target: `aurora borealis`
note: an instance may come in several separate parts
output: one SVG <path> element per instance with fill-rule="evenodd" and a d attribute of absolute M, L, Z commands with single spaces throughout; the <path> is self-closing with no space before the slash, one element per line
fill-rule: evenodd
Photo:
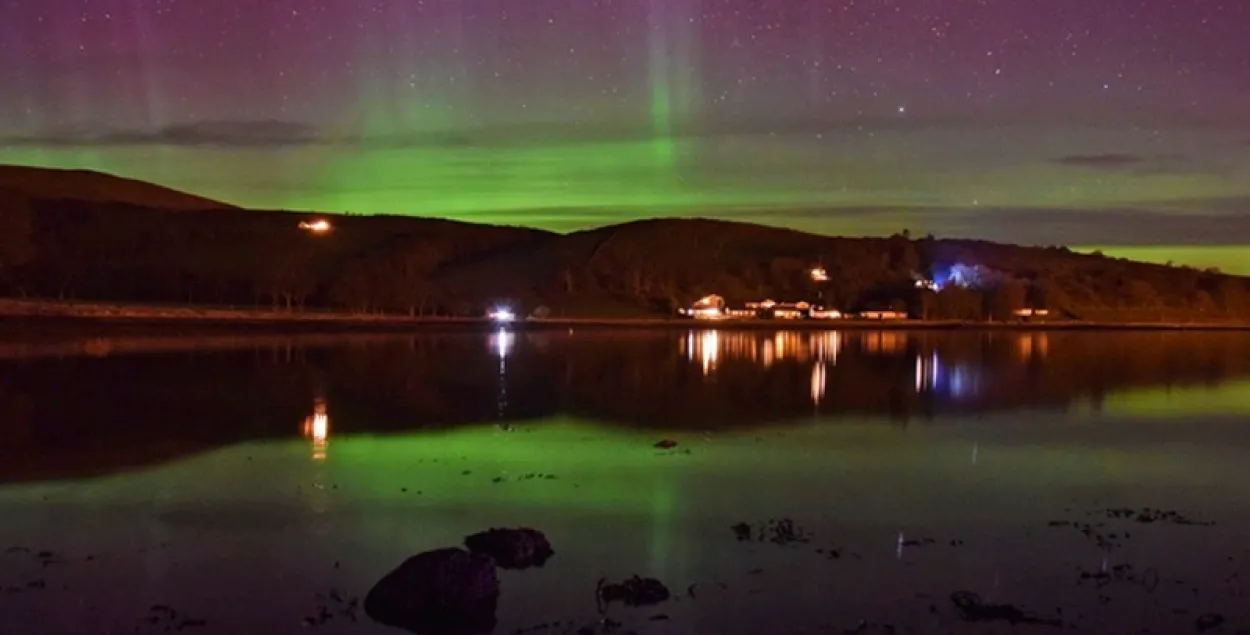
<path fill-rule="evenodd" d="M 1242 2 L 1106 0 L 478 0 L 271 0 L 261 3 L 172 0 L 61 0 L 0 4 L 0 162 L 97 169 L 157 182 L 250 207 L 427 215 L 568 229 L 651 216 L 696 214 L 783 225 L 825 233 L 878 234 L 901 230 L 1039 244 L 1116 245 L 1149 257 L 1250 270 L 1233 248 L 1250 238 L 1250 8 Z"/>

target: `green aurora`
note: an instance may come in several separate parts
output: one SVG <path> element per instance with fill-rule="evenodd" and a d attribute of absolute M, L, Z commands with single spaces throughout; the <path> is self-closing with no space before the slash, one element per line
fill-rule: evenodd
<path fill-rule="evenodd" d="M 670 116 L 674 103 L 693 99 L 663 64 L 653 68 L 650 122 L 645 129 L 563 126 L 456 131 L 451 107 L 412 114 L 379 107 L 358 129 L 304 143 L 255 147 L 158 144 L 0 147 L 0 162 L 64 168 L 88 168 L 151 181 L 252 208 L 430 216 L 567 231 L 642 218 L 697 215 L 784 226 L 825 234 L 887 235 L 901 230 L 1032 244 L 1063 244 L 1101 250 L 1113 255 L 1250 273 L 1250 259 L 1238 245 L 1247 238 L 1238 219 L 1250 200 L 1250 155 L 1225 130 L 1197 127 L 1144 139 L 1137 128 L 1026 125 L 979 128 L 950 123 L 918 126 L 877 122 L 871 125 L 804 129 L 799 123 L 783 134 L 745 130 L 680 127 Z M 1122 154 L 1099 154 L 1108 147 L 1124 150 Z"/>

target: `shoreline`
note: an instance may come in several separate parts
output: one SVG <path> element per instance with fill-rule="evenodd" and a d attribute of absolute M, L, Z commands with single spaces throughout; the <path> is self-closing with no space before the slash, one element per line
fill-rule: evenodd
<path fill-rule="evenodd" d="M 1250 331 L 1250 322 L 1222 321 L 1100 321 L 1058 320 L 1003 322 L 982 322 L 939 320 L 883 320 L 849 319 L 823 320 L 733 319 L 708 320 L 677 317 L 564 317 L 520 320 L 502 324 L 487 318 L 350 314 L 318 310 L 288 311 L 230 307 L 174 306 L 92 302 L 1 299 L 0 304 L 0 333 L 32 334 L 111 332 L 146 332 L 187 329 L 195 333 L 215 332 L 306 333 L 312 334 L 347 333 L 399 334 L 432 331 L 482 331 L 504 327 L 516 330 L 542 330 L 570 328 L 629 329 L 814 330 L 968 330 L 1069 331 L 1092 330 Z"/>

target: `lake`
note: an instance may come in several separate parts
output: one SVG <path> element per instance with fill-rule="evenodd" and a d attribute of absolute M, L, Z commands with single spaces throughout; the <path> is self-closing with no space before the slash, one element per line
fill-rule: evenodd
<path fill-rule="evenodd" d="M 492 527 L 532 527 L 545 532 L 556 553 L 542 568 L 501 572 L 496 633 L 739 633 L 1250 632 L 1250 520 L 1250 333 L 950 331 L 765 332 L 579 329 L 377 336 L 188 335 L 26 339 L 0 343 L 0 630 L 10 634 L 145 633 L 401 633 L 372 622 L 358 604 L 372 586 L 412 554 L 461 544 L 465 536 Z M 637 575 L 658 579 L 670 589 L 670 600 L 648 607 L 598 606 L 596 586 Z"/>

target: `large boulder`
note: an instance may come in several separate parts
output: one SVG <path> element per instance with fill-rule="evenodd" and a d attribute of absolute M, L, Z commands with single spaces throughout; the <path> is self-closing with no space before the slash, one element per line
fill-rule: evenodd
<path fill-rule="evenodd" d="M 499 587 L 495 562 L 487 555 L 471 553 L 455 547 L 425 552 L 410 558 L 380 580 L 370 591 L 364 601 L 365 612 L 374 621 L 386 625 L 401 628 L 420 635 L 479 635 L 491 632 L 495 626 Z"/>
<path fill-rule="evenodd" d="M 552 547 L 542 532 L 529 528 L 505 529 L 501 527 L 492 529 L 465 537 L 465 545 L 471 552 L 490 556 L 503 569 L 523 569 L 543 566 L 554 554 Z"/>

